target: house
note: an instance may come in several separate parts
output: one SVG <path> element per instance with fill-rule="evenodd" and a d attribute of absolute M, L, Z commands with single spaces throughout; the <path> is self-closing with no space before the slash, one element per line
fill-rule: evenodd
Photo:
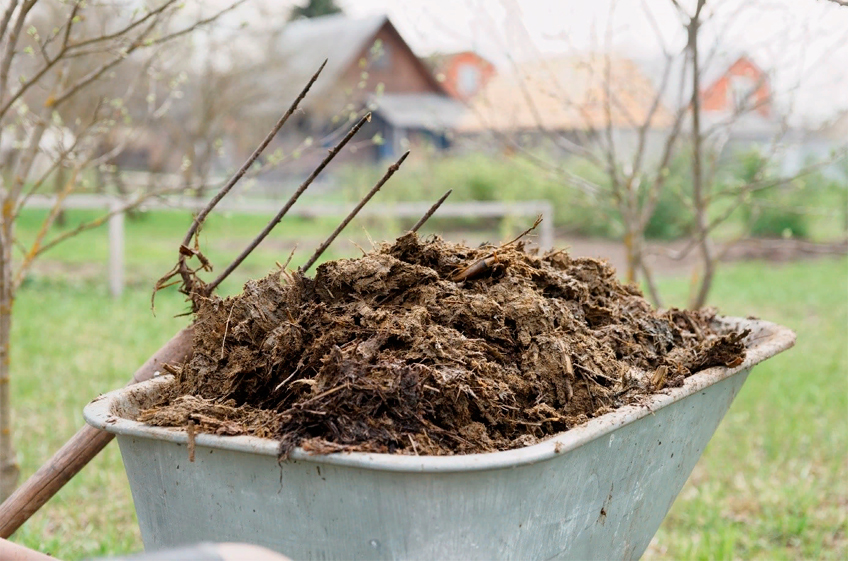
<path fill-rule="evenodd" d="M 362 128 L 352 144 L 338 158 L 372 161 L 396 157 L 409 146 L 424 143 L 443 148 L 449 144 L 448 133 L 464 110 L 461 104 L 450 97 L 428 67 L 411 49 L 385 15 L 353 20 L 343 14 L 293 21 L 283 29 L 272 46 L 274 66 L 260 78 L 265 82 L 259 86 L 274 94 L 256 109 L 265 123 L 280 113 L 280 100 L 293 100 L 326 58 L 326 67 L 302 103 L 295 127 L 283 129 L 279 140 L 282 146 L 290 146 L 306 137 L 314 137 L 318 146 L 330 146 L 340 138 L 367 108 L 373 112 L 372 120 Z M 304 168 L 313 163 L 304 151 Z"/>
<path fill-rule="evenodd" d="M 802 153 L 803 130 L 787 127 L 775 101 L 769 73 L 749 55 L 745 53 L 718 54 L 702 72 L 701 81 L 705 86 L 701 88 L 701 129 L 707 133 L 712 144 L 720 147 L 720 158 L 724 161 L 730 161 L 741 153 L 753 150 L 772 150 L 775 142 L 779 138 L 786 152 L 781 158 L 787 162 L 796 158 L 788 153 Z M 792 166 L 780 165 L 788 169 Z"/>
<path fill-rule="evenodd" d="M 443 86 L 448 95 L 462 101 L 468 101 L 480 92 L 497 72 L 493 64 L 476 53 L 471 51 L 462 51 L 462 52 L 432 55 L 427 59 L 434 73 Z"/>
<path fill-rule="evenodd" d="M 636 149 L 638 127 L 648 120 L 649 137 L 672 125 L 672 116 L 660 102 L 652 113 L 657 94 L 653 85 L 634 62 L 624 57 L 587 54 L 544 59 L 516 65 L 512 71 L 497 74 L 470 103 L 468 112 L 458 126 L 458 132 L 479 137 L 485 135 L 520 144 L 537 144 L 554 135 L 585 145 L 591 142 L 610 125 L 621 157 Z M 649 140 L 649 152 L 657 144 Z M 607 69 L 610 85 L 607 89 Z"/>
<path fill-rule="evenodd" d="M 702 111 L 705 115 L 717 114 L 728 115 L 744 112 L 753 112 L 765 119 L 769 119 L 773 116 L 772 101 L 772 95 L 769 77 L 748 55 L 741 55 L 731 64 L 722 70 L 720 75 L 713 77 L 708 73 L 704 76 L 704 80 L 708 85 L 701 91 Z"/>

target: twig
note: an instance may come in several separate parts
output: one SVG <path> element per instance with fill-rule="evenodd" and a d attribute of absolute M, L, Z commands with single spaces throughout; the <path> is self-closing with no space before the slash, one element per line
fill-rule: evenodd
<path fill-rule="evenodd" d="M 44 239 L 47 234 L 49 229 L 61 211 L 63 202 L 74 188 L 76 185 L 77 176 L 80 170 L 79 165 L 73 168 L 70 178 L 56 198 L 56 200 L 42 224 L 31 247 L 25 254 L 15 276 L 13 284 L 16 287 L 20 285 L 25 274 L 32 262 L 40 252 Z"/>
<path fill-rule="evenodd" d="M 81 223 L 76 227 L 57 236 L 41 246 L 36 253 L 36 256 L 40 255 L 51 249 L 60 243 L 84 231 L 98 227 L 105 223 L 108 219 L 117 214 L 121 214 L 135 209 L 143 205 L 146 200 L 156 197 L 181 191 L 182 187 L 176 188 L 169 188 L 145 194 L 139 195 L 136 199 L 131 201 L 104 214 L 99 217 L 88 222 Z"/>
<path fill-rule="evenodd" d="M 523 232 L 518 236 L 512 240 L 501 245 L 498 249 L 502 249 L 511 245 L 515 243 L 527 235 L 540 225 L 543 219 L 542 215 L 539 215 L 536 219 L 532 226 Z"/>
<path fill-rule="evenodd" d="M 195 461 L 195 447 L 196 443 L 195 439 L 196 435 L 195 424 L 194 420 L 189 419 L 187 423 L 186 429 L 188 441 L 187 444 L 189 459 L 190 463 Z"/>
<path fill-rule="evenodd" d="M 334 231 L 318 248 L 312 256 L 300 270 L 305 273 L 317 260 L 341 232 L 364 206 L 380 189 L 396 171 L 397 171 L 409 154 L 409 150 L 402 155 L 398 161 L 390 166 L 384 175 L 345 218 Z"/>
<path fill-rule="evenodd" d="M 225 344 L 228 333 L 231 318 L 235 305 L 235 303 L 232 304 L 225 326 L 225 330 L 222 341 L 221 350 L 221 360 L 223 360 L 225 355 Z"/>
<path fill-rule="evenodd" d="M 295 245 L 292 249 L 286 261 L 280 268 L 284 271 L 288 267 L 298 246 L 296 243 Z"/>
<path fill-rule="evenodd" d="M 523 232 L 513 240 L 502 244 L 493 252 L 478 260 L 466 267 L 457 270 L 450 276 L 450 280 L 456 282 L 462 282 L 478 276 L 491 269 L 500 262 L 496 254 L 497 250 L 505 248 L 517 242 L 537 227 L 542 221 L 542 216 L 539 215 L 532 226 Z"/>
<path fill-rule="evenodd" d="M 439 200 L 434 203 L 415 225 L 412 227 L 411 232 L 417 232 L 429 219 L 437 210 L 442 204 L 452 193 L 452 189 L 446 192 Z"/>
<path fill-rule="evenodd" d="M 328 153 L 324 159 L 313 171 L 290 198 L 277 214 L 266 226 L 262 231 L 227 267 L 219 276 L 206 286 L 205 290 L 207 295 L 232 273 L 255 248 L 265 239 L 281 220 L 302 194 L 329 163 L 371 117 L 370 111 L 359 120 L 343 139 L 332 149 Z"/>
<path fill-rule="evenodd" d="M 593 370 L 583 365 L 578 363 L 577 367 L 592 375 L 592 376 L 604 379 L 611 383 L 615 383 L 617 381 L 607 376 Z"/>
<path fill-rule="evenodd" d="M 304 405 L 313 402 L 332 394 L 350 387 L 350 383 L 346 382 L 340 385 L 323 392 L 309 399 L 298 405 L 299 409 Z"/>

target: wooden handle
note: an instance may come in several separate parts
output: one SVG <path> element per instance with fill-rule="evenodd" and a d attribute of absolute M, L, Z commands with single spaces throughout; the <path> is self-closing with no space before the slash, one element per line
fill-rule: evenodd
<path fill-rule="evenodd" d="M 22 485 L 0 505 L 0 537 L 8 538 L 87 464 L 114 438 L 114 434 L 85 425 Z M 190 325 L 179 332 L 137 370 L 129 384 L 137 383 L 152 378 L 155 372 L 161 370 L 163 363 L 174 363 L 183 362 L 191 351 L 193 330 Z"/>

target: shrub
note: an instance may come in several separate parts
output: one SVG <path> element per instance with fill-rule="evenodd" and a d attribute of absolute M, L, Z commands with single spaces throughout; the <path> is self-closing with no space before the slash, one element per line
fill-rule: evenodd
<path fill-rule="evenodd" d="M 742 218 L 748 226 L 750 234 L 755 237 L 786 237 L 805 238 L 809 237 L 809 219 L 801 208 L 804 202 L 804 181 L 798 180 L 753 192 L 742 210 Z M 737 155 L 730 169 L 730 180 L 740 184 L 747 184 L 771 179 L 776 176 L 773 169 L 759 152 L 753 149 Z"/>
<path fill-rule="evenodd" d="M 685 198 L 692 190 L 690 160 L 688 154 L 681 152 L 671 160 L 663 188 L 660 192 L 656 206 L 646 226 L 645 235 L 647 239 L 674 240 L 689 234 L 693 227 L 693 214 Z"/>
<path fill-rule="evenodd" d="M 617 215 L 601 203 L 563 182 L 559 177 L 517 157 L 494 157 L 478 153 L 465 155 L 449 156 L 409 161 L 381 195 L 382 200 L 399 201 L 434 201 L 448 189 L 454 189 L 450 201 L 514 201 L 549 200 L 554 208 L 554 222 L 557 227 L 572 235 L 598 236 L 619 236 L 621 229 Z M 338 175 L 346 200 L 358 200 L 383 172 L 382 168 L 371 166 L 346 166 Z M 595 181 L 603 181 L 605 176 L 590 166 L 577 162 L 570 162 L 569 168 L 574 173 Z M 480 221 L 463 221 L 464 226 L 478 225 Z"/>

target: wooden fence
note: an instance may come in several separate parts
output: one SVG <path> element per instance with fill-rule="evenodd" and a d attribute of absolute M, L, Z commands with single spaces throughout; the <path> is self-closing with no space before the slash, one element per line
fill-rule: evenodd
<path fill-rule="evenodd" d="M 535 217 L 541 215 L 543 220 L 539 227 L 538 245 L 543 251 L 552 248 L 554 243 L 553 208 L 549 201 L 495 202 L 444 203 L 437 212 L 437 217 L 468 218 L 497 217 Z M 124 212 L 115 212 L 108 221 L 109 250 L 109 286 L 111 294 L 116 297 L 123 292 L 125 280 Z M 363 208 L 358 216 L 370 216 L 400 218 L 420 218 L 432 203 L 396 203 L 392 204 L 371 204 Z M 216 211 L 271 216 L 277 212 L 283 202 L 269 199 L 222 200 L 216 207 Z M 113 211 L 126 207 L 127 200 L 103 195 L 75 195 L 66 198 L 61 207 L 67 209 L 80 209 Z M 139 206 L 139 210 L 184 211 L 197 212 L 206 206 L 207 201 L 194 198 L 169 197 L 146 200 Z M 354 205 L 330 204 L 313 204 L 292 207 L 286 215 L 308 218 L 345 216 Z M 27 208 L 51 209 L 55 203 L 55 197 L 36 195 L 27 202 Z"/>

